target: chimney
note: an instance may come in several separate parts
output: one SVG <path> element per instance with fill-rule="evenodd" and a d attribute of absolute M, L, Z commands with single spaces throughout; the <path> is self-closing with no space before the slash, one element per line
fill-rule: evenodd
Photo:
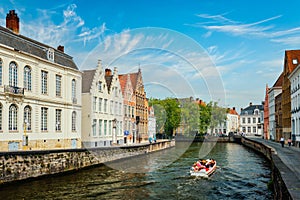
<path fill-rule="evenodd" d="M 235 111 L 235 107 L 231 108 Z"/>
<path fill-rule="evenodd" d="M 59 45 L 57 48 L 57 50 L 58 50 L 64 53 L 64 46 Z"/>
<path fill-rule="evenodd" d="M 106 68 L 105 71 L 105 76 L 112 76 L 112 72 L 111 69 Z"/>
<path fill-rule="evenodd" d="M 252 106 L 252 102 L 251 103 L 250 101 L 249 106 Z"/>
<path fill-rule="evenodd" d="M 15 10 L 10 10 L 6 17 L 6 28 L 7 28 L 13 31 L 14 33 L 19 34 L 19 18 L 15 12 Z"/>

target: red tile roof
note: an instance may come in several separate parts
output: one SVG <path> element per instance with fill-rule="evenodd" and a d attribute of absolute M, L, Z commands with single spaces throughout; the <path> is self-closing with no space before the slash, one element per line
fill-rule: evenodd
<path fill-rule="evenodd" d="M 119 80 L 123 96 L 124 96 L 125 92 L 126 85 L 127 81 L 127 76 L 129 75 L 126 74 L 121 75 L 117 76 L 119 77 Z"/>
<path fill-rule="evenodd" d="M 283 72 L 282 72 L 274 84 L 273 87 L 282 87 L 283 77 Z"/>
<path fill-rule="evenodd" d="M 300 50 L 286 50 L 285 53 L 285 61 L 284 66 L 287 67 L 288 67 L 288 72 L 291 73 L 296 67 L 297 66 L 299 65 L 300 61 Z M 293 63 L 293 60 L 297 60 L 297 63 Z"/>

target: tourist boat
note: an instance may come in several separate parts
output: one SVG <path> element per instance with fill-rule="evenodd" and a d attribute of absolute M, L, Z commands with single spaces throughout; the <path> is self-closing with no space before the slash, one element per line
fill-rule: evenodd
<path fill-rule="evenodd" d="M 217 162 L 215 160 L 207 159 L 206 160 L 198 161 L 191 167 L 190 171 L 190 175 L 192 176 L 196 176 L 203 177 L 207 178 L 215 172 L 217 167 Z M 203 163 L 199 166 L 201 167 L 197 166 L 197 162 Z"/>

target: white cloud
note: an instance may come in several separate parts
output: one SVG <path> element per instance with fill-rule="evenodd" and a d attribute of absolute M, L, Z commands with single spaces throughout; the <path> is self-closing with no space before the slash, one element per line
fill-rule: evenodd
<path fill-rule="evenodd" d="M 50 10 L 45 10 L 37 9 L 38 16 L 35 20 L 27 22 L 21 29 L 21 33 L 31 38 L 35 39 L 51 46 L 55 47 L 59 45 L 71 45 L 76 46 L 72 43 L 77 42 L 82 44 L 85 46 L 88 42 L 101 37 L 104 33 L 106 29 L 105 23 L 104 23 L 98 27 L 91 28 L 84 26 L 85 24 L 84 20 L 79 16 L 77 15 L 76 10 L 77 6 L 74 4 L 70 4 L 66 9 L 62 11 L 61 18 L 61 22 L 53 22 L 52 17 L 56 15 L 60 15 L 60 11 Z"/>

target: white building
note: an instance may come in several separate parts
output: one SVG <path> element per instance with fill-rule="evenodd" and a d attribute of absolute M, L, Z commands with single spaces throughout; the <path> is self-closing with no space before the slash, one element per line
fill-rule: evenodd
<path fill-rule="evenodd" d="M 261 136 L 263 133 L 263 129 L 262 125 L 263 119 L 263 105 L 252 105 L 251 101 L 249 105 L 249 106 L 243 109 L 241 109 L 240 118 L 240 132 L 242 132 L 248 135 L 257 135 Z"/>
<path fill-rule="evenodd" d="M 300 141 L 300 65 L 298 65 L 292 72 L 288 77 L 290 81 L 291 85 L 291 90 L 290 88 L 291 94 L 291 130 L 292 128 L 291 134 L 291 138 L 293 142 L 297 147 Z"/>
<path fill-rule="evenodd" d="M 226 126 L 226 132 L 224 134 L 228 136 L 230 132 L 235 133 L 237 133 L 239 129 L 239 116 L 235 109 L 235 107 L 231 108 L 233 109 L 228 109 L 227 113 Z"/>
<path fill-rule="evenodd" d="M 154 112 L 154 108 L 151 106 L 149 106 L 148 111 L 149 112 L 148 117 L 148 136 L 152 138 L 156 137 L 156 118 Z"/>
<path fill-rule="evenodd" d="M 233 109 L 228 108 L 226 111 L 226 119 L 222 123 L 215 127 L 214 126 L 214 130 L 211 130 L 211 128 L 208 128 L 207 132 L 208 134 L 217 135 L 222 136 L 220 135 L 227 136 L 228 136 L 230 132 L 234 133 L 238 132 L 239 126 L 239 116 L 235 109 L 235 107 L 231 108 Z"/>
<path fill-rule="evenodd" d="M 81 137 L 80 133 L 81 129 L 81 73 L 73 61 L 72 57 L 64 53 L 64 47 L 60 46 L 56 49 L 31 39 L 19 34 L 19 18 L 13 9 L 7 14 L 6 23 L 6 28 L 0 27 L 0 151 L 15 150 L 31 150 L 67 148 L 77 148 L 81 147 Z"/>
<path fill-rule="evenodd" d="M 82 110 L 83 114 L 82 119 L 82 140 L 83 146 L 87 148 L 96 147 L 111 146 L 115 144 L 124 144 L 123 129 L 123 99 L 119 80 L 118 77 L 117 70 L 115 67 L 113 75 L 110 69 L 103 70 L 100 61 L 98 61 L 98 65 L 96 69 L 83 71 L 82 98 Z"/>
<path fill-rule="evenodd" d="M 276 122 L 275 105 L 275 100 L 276 96 L 282 93 L 282 87 L 283 73 L 282 73 L 274 84 L 272 88 L 269 89 L 269 124 L 270 138 L 271 140 L 275 140 L 276 134 Z"/>

